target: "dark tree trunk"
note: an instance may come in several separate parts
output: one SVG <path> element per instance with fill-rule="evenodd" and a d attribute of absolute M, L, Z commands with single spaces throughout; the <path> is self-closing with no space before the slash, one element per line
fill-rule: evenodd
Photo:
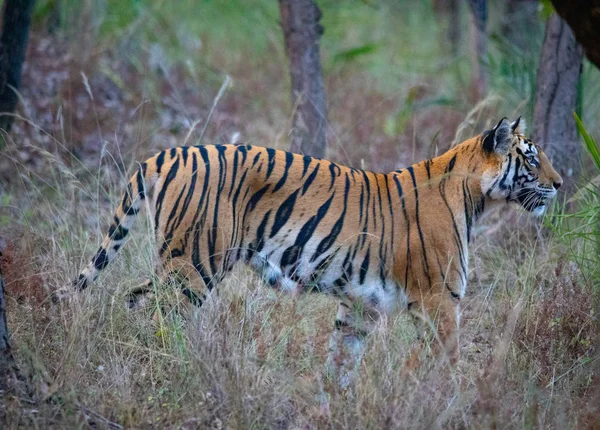
<path fill-rule="evenodd" d="M 439 36 L 441 46 L 447 46 L 452 57 L 455 57 L 458 53 L 460 42 L 461 30 L 460 21 L 460 0 L 434 0 L 434 10 L 436 14 L 440 29 Z"/>
<path fill-rule="evenodd" d="M 537 84 L 534 110 L 532 139 L 542 145 L 549 157 L 554 159 L 556 166 L 568 185 L 570 177 L 577 173 L 579 165 L 580 145 L 577 139 L 576 126 L 573 113 L 576 109 L 579 82 L 582 68 L 583 50 L 576 40 L 569 26 L 558 15 L 554 14 L 548 19 L 546 25 L 545 36 L 542 48 L 537 76 Z"/>
<path fill-rule="evenodd" d="M 20 84 L 22 65 L 25 57 L 29 30 L 33 8 L 34 0 L 5 0 L 4 5 L 2 34 L 0 38 L 0 128 L 9 132 L 13 118 L 10 114 L 14 113 L 18 100 L 17 91 Z M 0 137 L 0 146 L 2 139 Z"/>
<path fill-rule="evenodd" d="M 551 0 L 557 12 L 569 25 L 574 33 L 577 40 L 583 47 L 587 58 L 600 69 L 600 0 Z"/>
<path fill-rule="evenodd" d="M 6 390 L 7 382 L 13 368 L 14 363 L 9 342 L 9 334 L 6 317 L 6 309 L 5 292 L 2 272 L 0 266 L 0 389 Z M 0 251 L 0 258 L 2 257 L 2 253 Z"/>
<path fill-rule="evenodd" d="M 286 51 L 289 59 L 291 76 L 291 91 L 294 104 L 293 127 L 291 137 L 291 151 L 317 157 L 324 157 L 326 149 L 326 129 L 327 125 L 326 108 L 326 100 L 323 83 L 320 59 L 319 40 L 323 32 L 323 28 L 319 23 L 321 12 L 313 0 L 279 0 L 281 23 L 284 34 Z"/>
<path fill-rule="evenodd" d="M 469 4 L 471 13 L 471 28 L 473 52 L 472 62 L 473 80 L 473 88 L 476 98 L 481 98 L 487 94 L 488 86 L 488 71 L 484 61 L 487 54 L 488 37 L 486 29 L 487 25 L 487 0 L 469 0 Z"/>
<path fill-rule="evenodd" d="M 518 47 L 523 53 L 522 55 L 527 55 L 533 46 L 536 39 L 532 33 L 536 22 L 539 18 L 537 17 L 539 0 L 507 0 L 501 26 L 501 32 L 511 44 Z"/>

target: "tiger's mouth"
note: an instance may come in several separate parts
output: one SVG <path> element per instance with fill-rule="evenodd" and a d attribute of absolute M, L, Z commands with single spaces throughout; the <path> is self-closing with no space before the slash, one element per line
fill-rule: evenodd
<path fill-rule="evenodd" d="M 542 215 L 545 211 L 549 202 L 554 198 L 556 191 L 552 189 L 548 189 L 543 187 L 521 189 L 514 200 L 518 202 L 524 209 L 537 215 Z"/>

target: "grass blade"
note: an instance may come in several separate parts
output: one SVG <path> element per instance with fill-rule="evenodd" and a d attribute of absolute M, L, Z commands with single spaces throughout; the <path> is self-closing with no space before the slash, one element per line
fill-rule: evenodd
<path fill-rule="evenodd" d="M 587 131 L 583 123 L 577 114 L 578 113 L 574 113 L 575 118 L 578 130 L 582 136 L 587 149 L 593 160 L 597 168 L 600 170 L 600 148 L 593 138 Z"/>

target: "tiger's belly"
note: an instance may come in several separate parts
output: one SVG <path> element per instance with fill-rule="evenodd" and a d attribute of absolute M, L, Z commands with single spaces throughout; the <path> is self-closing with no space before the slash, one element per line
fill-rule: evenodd
<path fill-rule="evenodd" d="M 307 292 L 320 292 L 359 302 L 368 308 L 387 314 L 406 307 L 407 299 L 404 288 L 389 276 L 385 276 L 387 271 L 381 269 L 380 259 L 373 256 L 365 256 L 369 247 L 359 252 L 355 249 L 356 244 L 342 245 L 338 244 L 326 252 L 316 253 L 318 238 L 313 245 L 310 241 L 300 249 L 292 243 L 283 244 L 276 240 L 266 242 L 260 251 L 253 251 L 249 263 L 262 277 L 268 285 L 295 294 Z"/>

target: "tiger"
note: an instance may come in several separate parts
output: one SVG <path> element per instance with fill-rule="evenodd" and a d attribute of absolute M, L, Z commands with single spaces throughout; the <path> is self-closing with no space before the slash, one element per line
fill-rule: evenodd
<path fill-rule="evenodd" d="M 436 331 L 434 343 L 455 363 L 458 357 L 459 308 L 466 291 L 469 262 L 469 247 L 475 222 L 489 209 L 499 204 L 515 203 L 531 213 L 541 216 L 564 182 L 540 147 L 527 137 L 520 117 L 511 123 L 504 117 L 494 127 L 455 146 L 441 155 L 389 173 L 378 173 L 340 165 L 327 160 L 270 148 L 229 144 L 174 147 L 160 152 L 140 164 L 130 181 L 99 249 L 73 284 L 78 291 L 88 287 L 117 255 L 142 208 L 149 208 L 164 277 L 175 276 L 183 294 L 198 307 L 239 260 L 249 265 L 273 288 L 291 293 L 318 292 L 334 296 L 339 302 L 330 343 L 328 362 L 349 368 L 359 359 L 365 338 L 380 317 L 403 309 L 420 318 L 428 318 Z M 130 292 L 132 298 L 149 292 L 154 281 L 149 280 Z"/>

